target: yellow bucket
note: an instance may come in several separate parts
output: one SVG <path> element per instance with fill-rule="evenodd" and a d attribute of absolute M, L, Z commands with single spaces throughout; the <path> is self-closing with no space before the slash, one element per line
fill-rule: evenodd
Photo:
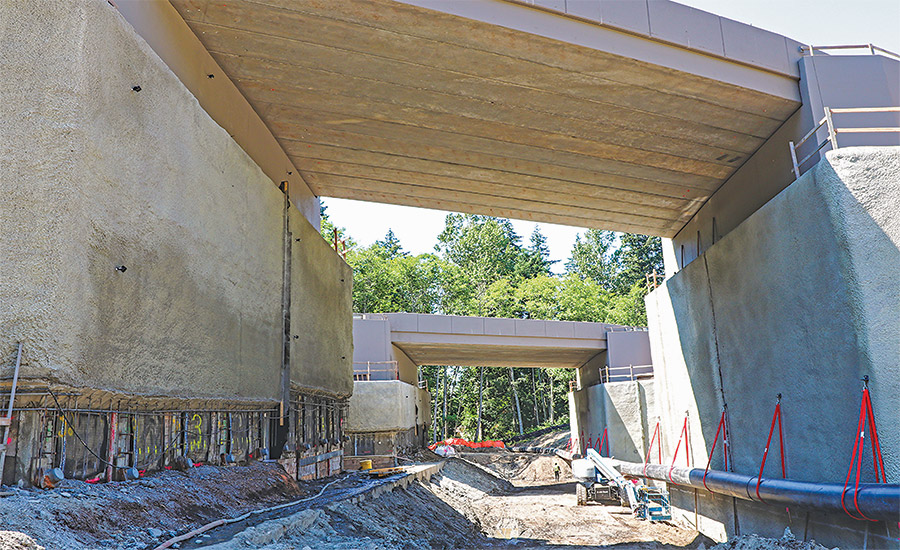
<path fill-rule="evenodd" d="M 360 470 L 370 470 L 374 467 L 373 466 L 372 460 L 361 460 L 360 463 Z"/>

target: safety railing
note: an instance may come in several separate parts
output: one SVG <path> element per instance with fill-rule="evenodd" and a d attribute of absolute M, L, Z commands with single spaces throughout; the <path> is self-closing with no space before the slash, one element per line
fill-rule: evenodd
<path fill-rule="evenodd" d="M 628 365 L 628 366 L 614 367 L 604 366 L 601 370 L 601 383 L 653 379 L 653 365 Z"/>
<path fill-rule="evenodd" d="M 353 313 L 353 319 L 374 320 L 387 320 L 386 315 L 378 313 Z"/>
<path fill-rule="evenodd" d="M 353 381 L 390 380 L 399 380 L 399 371 L 397 361 L 392 361 L 370 362 L 353 362 L 354 371 L 353 376 Z"/>
<path fill-rule="evenodd" d="M 850 44 L 848 45 L 816 46 L 812 45 L 804 45 L 799 47 L 801 54 L 814 56 L 816 51 L 823 52 L 839 50 L 866 50 L 870 55 L 884 54 L 900 59 L 900 54 L 881 48 L 872 44 Z"/>
<path fill-rule="evenodd" d="M 831 150 L 839 149 L 838 134 L 859 133 L 900 133 L 900 127 L 837 127 L 834 122 L 833 115 L 840 114 L 883 113 L 900 112 L 900 107 L 849 108 L 834 108 L 824 107 L 825 115 L 812 130 L 796 142 L 790 141 L 789 146 L 795 179 L 800 177 L 803 165 L 815 156 L 827 145 L 831 145 Z M 817 145 L 814 150 L 800 160 L 797 157 L 797 150 L 820 130 L 824 124 L 827 128 L 828 138 Z"/>

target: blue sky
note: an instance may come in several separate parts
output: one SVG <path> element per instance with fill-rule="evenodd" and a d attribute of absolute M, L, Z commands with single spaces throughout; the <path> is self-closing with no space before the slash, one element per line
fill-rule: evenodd
<path fill-rule="evenodd" d="M 804 43 L 823 45 L 871 43 L 900 54 L 900 0 L 682 0 L 681 3 L 784 35 Z M 368 245 L 384 236 L 388 229 L 393 229 L 405 249 L 415 254 L 432 251 L 438 235 L 442 229 L 447 212 L 440 211 L 329 198 L 322 200 L 328 208 L 327 212 L 335 224 L 346 228 L 356 241 L 363 245 Z M 567 257 L 577 234 L 585 230 L 578 228 L 513 220 L 515 227 L 525 242 L 537 224 L 548 239 L 552 259 L 561 260 L 555 267 L 559 270 Z"/>

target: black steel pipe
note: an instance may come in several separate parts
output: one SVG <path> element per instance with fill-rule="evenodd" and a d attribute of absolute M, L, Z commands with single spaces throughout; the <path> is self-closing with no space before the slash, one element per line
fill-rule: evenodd
<path fill-rule="evenodd" d="M 669 482 L 738 498 L 770 504 L 818 509 L 823 511 L 844 513 L 841 500 L 844 493 L 844 484 L 797 481 L 788 479 L 772 479 L 763 477 L 759 487 L 759 497 L 756 493 L 757 477 L 729 472 L 710 470 L 706 475 L 706 487 L 703 482 L 704 470 L 651 465 L 640 464 L 614 461 L 622 474 Z M 844 503 L 849 511 L 856 516 L 860 513 L 873 520 L 897 521 L 900 517 L 900 484 L 860 484 L 858 491 L 852 486 L 847 487 Z M 859 506 L 858 513 L 854 499 Z"/>

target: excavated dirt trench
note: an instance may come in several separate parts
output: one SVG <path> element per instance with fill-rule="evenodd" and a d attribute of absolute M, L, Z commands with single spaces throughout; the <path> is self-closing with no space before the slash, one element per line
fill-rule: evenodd
<path fill-rule="evenodd" d="M 653 524 L 633 518 L 628 509 L 605 505 L 575 506 L 574 484 L 566 463 L 554 457 L 505 452 L 467 453 L 447 461 L 438 475 L 358 502 L 351 498 L 386 480 L 374 482 L 357 473 L 313 484 L 294 484 L 277 466 L 260 464 L 227 468 L 202 467 L 186 473 L 168 472 L 134 483 L 97 486 L 67 481 L 61 489 L 45 492 L 21 491 L 0 500 L 0 550 L 24 550 L 151 549 L 169 537 L 222 517 L 234 517 L 246 511 L 304 498 L 310 499 L 278 512 L 253 516 L 252 520 L 220 528 L 182 543 L 179 547 L 224 550 L 255 548 L 263 550 L 463 548 L 613 548 L 617 550 L 709 548 L 713 543 L 695 531 L 667 523 Z M 728 548 L 802 548 L 791 541 L 767 541 L 745 547 L 732 544 Z M 553 465 L 559 460 L 563 479 L 554 480 Z"/>

